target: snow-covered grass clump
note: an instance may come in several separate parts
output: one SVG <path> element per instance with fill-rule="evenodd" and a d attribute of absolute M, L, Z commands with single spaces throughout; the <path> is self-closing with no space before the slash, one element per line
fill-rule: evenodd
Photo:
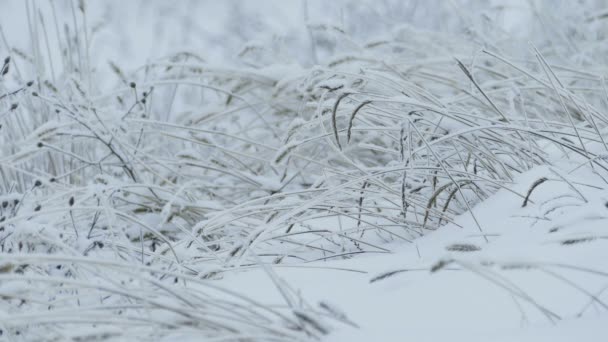
<path fill-rule="evenodd" d="M 20 19 L 0 24 L 0 173 L 0 340 L 137 340 L 284 341 L 375 339 L 384 340 L 463 338 L 524 338 L 511 331 L 513 323 L 542 324 L 595 315 L 606 319 L 608 271 L 604 264 L 608 207 L 608 92 L 605 84 L 608 28 L 606 10 L 599 1 L 506 3 L 457 1 L 432 3 L 368 2 L 362 7 L 344 1 L 325 9 L 320 1 L 289 6 L 260 2 L 260 8 L 244 3 L 171 5 L 147 1 L 139 4 L 30 1 L 0 5 Z M 476 325 L 458 326 L 442 313 L 431 326 L 429 307 L 472 318 L 486 305 L 496 305 L 498 314 L 475 317 Z M 144 31 L 120 20 L 123 11 L 154 22 L 156 32 Z M 220 26 L 225 31 L 205 32 L 195 19 L 204 12 L 208 27 Z M 480 295 L 469 302 L 459 300 L 458 287 Z M 459 330 L 442 337 L 432 327 Z M 279 13 L 297 13 L 298 22 L 286 20 Z M 255 31 L 233 27 L 236 19 Z M 428 328 L 408 330 L 408 325 L 428 324 Z M 341 19 L 330 14 L 335 5 Z M 284 29 L 284 37 L 270 32 Z"/>

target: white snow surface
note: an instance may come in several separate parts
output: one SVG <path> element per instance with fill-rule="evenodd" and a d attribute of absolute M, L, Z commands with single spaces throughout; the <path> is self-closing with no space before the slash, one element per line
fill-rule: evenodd
<path fill-rule="evenodd" d="M 391 246 L 393 253 L 386 255 L 362 255 L 346 260 L 308 263 L 301 266 L 273 267 L 273 271 L 312 303 L 326 302 L 338 307 L 357 328 L 345 324 L 328 337 L 327 341 L 475 341 L 604 341 L 608 334 L 608 317 L 604 303 L 608 298 L 606 275 L 589 273 L 590 269 L 607 271 L 608 251 L 603 240 L 608 239 L 608 196 L 604 191 L 583 186 L 586 201 L 576 196 L 545 167 L 539 167 L 517 177 L 512 190 L 524 196 L 532 183 L 541 177 L 553 179 L 538 188 L 530 198 L 535 202 L 522 208 L 523 198 L 503 189 L 474 208 L 473 212 L 490 242 L 485 242 L 469 213 L 462 214 L 454 220 L 460 227 L 450 224 L 409 244 Z M 229 287 L 268 301 L 280 302 L 272 282 L 263 270 L 250 270 L 243 273 L 227 274 L 221 282 Z M 446 249 L 456 244 L 468 244 L 479 247 L 480 251 L 456 252 Z M 429 271 L 439 261 L 452 259 L 459 262 L 436 272 Z M 581 174 L 568 180 L 593 185 L 593 174 Z M 544 314 L 541 307 L 558 316 L 552 318 Z M 372 280 L 391 272 L 397 273 L 380 280 Z"/>

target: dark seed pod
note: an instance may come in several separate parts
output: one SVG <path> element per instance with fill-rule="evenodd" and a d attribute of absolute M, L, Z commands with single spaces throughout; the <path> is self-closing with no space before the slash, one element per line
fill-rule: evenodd
<path fill-rule="evenodd" d="M 36 212 L 40 211 L 41 207 L 41 205 L 37 205 L 34 209 L 35 213 Z"/>
<path fill-rule="evenodd" d="M 70 197 L 69 201 L 69 205 L 70 207 L 73 206 L 75 201 L 73 196 L 71 197 Z"/>
<path fill-rule="evenodd" d="M 8 201 L 3 201 L 2 204 L 2 208 L 7 208 L 8 204 Z"/>
<path fill-rule="evenodd" d="M 34 83 L 34 81 L 28 81 L 26 84 L 27 87 L 31 87 Z"/>
<path fill-rule="evenodd" d="M 38 142 L 37 147 L 39 148 L 41 148 L 45 145 L 41 142 Z"/>
<path fill-rule="evenodd" d="M 18 106 L 18 103 L 15 103 L 11 104 L 10 110 L 13 111 L 18 108 L 19 104 Z"/>
<path fill-rule="evenodd" d="M 130 87 L 134 89 L 135 87 L 136 89 L 136 83 L 134 82 L 130 82 Z"/>
<path fill-rule="evenodd" d="M 9 65 L 5 65 L 5 66 L 2 72 L 2 76 L 6 75 L 9 71 L 10 68 Z"/>
<path fill-rule="evenodd" d="M 8 56 L 4 59 L 4 63 L 5 65 L 9 63 L 10 61 L 10 56 Z"/>
<path fill-rule="evenodd" d="M 34 184 L 34 187 L 38 187 L 42 185 L 42 182 L 40 180 L 36 180 Z"/>

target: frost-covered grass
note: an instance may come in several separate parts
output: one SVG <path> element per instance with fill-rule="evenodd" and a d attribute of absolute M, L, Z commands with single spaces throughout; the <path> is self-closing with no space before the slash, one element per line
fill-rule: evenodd
<path fill-rule="evenodd" d="M 374 328 L 392 321 L 397 312 L 366 308 L 383 323 L 377 325 L 363 313 L 374 289 L 413 271 L 434 275 L 452 272 L 476 275 L 507 295 L 525 322 L 556 321 L 585 315 L 591 306 L 604 313 L 608 270 L 597 260 L 607 237 L 600 227 L 605 220 L 608 169 L 606 64 L 607 10 L 600 1 L 495 3 L 491 2 L 394 2 L 336 3 L 325 8 L 322 2 L 253 5 L 241 3 L 169 5 L 158 2 L 109 3 L 25 1 L 5 3 L 0 30 L 0 116 L 0 338 L 11 340 L 177 340 L 188 337 L 213 341 L 282 341 L 322 339 L 333 331 L 367 331 L 368 340 L 382 333 Z M 305 292 L 322 290 L 335 277 L 335 287 L 345 287 L 343 273 L 366 278 L 335 306 Z M 527 290 L 519 283 L 553 286 L 566 284 L 582 298 L 564 300 L 557 309 L 544 301 L 542 291 Z M 286 282 L 279 270 L 318 270 L 310 276 L 313 286 L 300 279 Z M 382 329 L 385 340 L 407 338 L 409 330 Z M 157 31 L 144 30 L 123 19 L 129 13 Z M 492 218 L 504 220 L 519 218 L 515 232 Z M 452 288 L 448 276 L 430 289 Z M 566 248 L 583 248 L 574 261 Z M 409 316 L 418 311 L 405 305 L 399 308 Z M 268 284 L 254 277 L 261 270 Z M 259 295 L 260 287 L 276 296 Z M 332 17 L 331 9 L 338 9 L 341 17 Z M 336 291 L 326 289 L 330 302 Z M 536 279 L 539 272 L 552 279 Z M 270 34 L 284 29 L 283 37 Z"/>

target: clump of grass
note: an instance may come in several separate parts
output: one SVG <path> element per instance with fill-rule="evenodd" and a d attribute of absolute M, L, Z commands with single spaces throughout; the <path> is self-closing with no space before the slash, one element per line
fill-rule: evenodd
<path fill-rule="evenodd" d="M 387 242 L 409 243 L 466 212 L 499 189 L 509 190 L 515 175 L 548 163 L 546 150 L 552 148 L 603 177 L 607 171 L 604 136 L 608 119 L 601 109 L 605 93 L 594 72 L 583 71 L 569 47 L 553 40 L 521 66 L 496 31 L 481 33 L 470 27 L 469 35 L 456 38 L 409 28 L 391 28 L 392 36 L 359 45 L 344 28 L 331 24 L 310 25 L 315 61 L 323 66 L 298 69 L 287 77 L 251 58 L 265 53 L 264 46 L 251 44 L 243 52 L 247 66 L 217 67 L 194 52 L 177 51 L 131 71 L 119 61 L 109 63 L 115 82 L 111 89 L 96 88 L 103 75 L 90 58 L 93 30 L 86 25 L 87 7 L 66 6 L 74 20 L 57 33 L 60 63 L 53 63 L 48 43 L 45 20 L 30 38 L 34 51 L 24 52 L 1 43 L 13 56 L 4 60 L 0 72 L 0 244 L 2 281 L 23 286 L 2 304 L 12 316 L 0 326 L 5 331 L 39 337 L 54 330 L 53 338 L 127 337 L 111 326 L 118 323 L 130 327 L 129 334 L 148 336 L 158 328 L 165 335 L 181 329 L 205 338 L 301 340 L 329 333 L 322 314 L 285 296 L 287 305 L 278 309 L 214 287 L 213 279 L 226 270 L 241 266 L 306 262 L 346 258 L 363 253 L 388 253 Z M 478 242 L 448 245 L 447 251 L 472 252 L 485 248 L 486 234 Z M 86 336 L 66 336 L 72 327 L 100 322 L 103 327 Z M 574 33 L 591 25 L 574 14 L 572 20 L 563 20 Z M 534 190 L 548 178 L 540 178 L 521 196 L 525 208 Z M 451 259 L 438 262 L 430 270 L 435 273 L 458 262 Z M 470 59 L 480 42 L 488 48 Z M 599 44 L 592 56 L 606 56 Z M 373 283 L 402 271 L 374 277 Z M 21 63 L 29 67 L 19 76 Z M 556 175 L 574 188 L 565 176 Z M 59 332 L 50 324 L 62 324 Z M 479 231 L 485 230 L 473 217 Z"/>

